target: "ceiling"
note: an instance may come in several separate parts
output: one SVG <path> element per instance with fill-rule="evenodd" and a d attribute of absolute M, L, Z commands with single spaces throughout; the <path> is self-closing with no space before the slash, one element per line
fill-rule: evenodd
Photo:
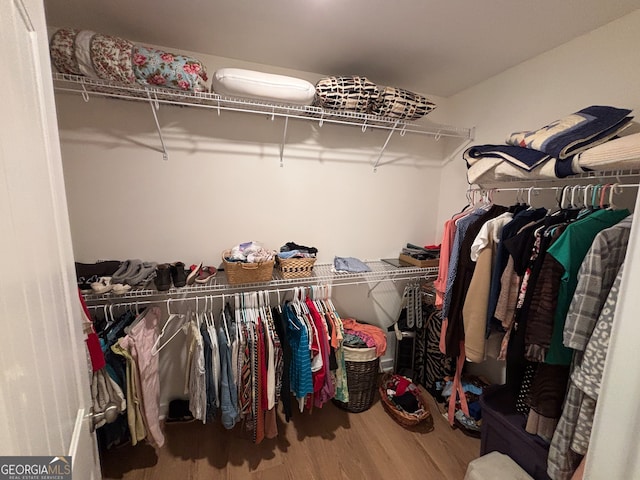
<path fill-rule="evenodd" d="M 378 84 L 405 88 L 419 93 L 448 97 L 528 59 L 640 8 L 640 0 L 540 0 L 528 3 L 523 0 L 439 0 L 182 0 L 44 0 L 48 24 L 52 26 L 81 28 L 123 37 L 131 40 L 184 50 L 326 75 L 365 75 Z"/>

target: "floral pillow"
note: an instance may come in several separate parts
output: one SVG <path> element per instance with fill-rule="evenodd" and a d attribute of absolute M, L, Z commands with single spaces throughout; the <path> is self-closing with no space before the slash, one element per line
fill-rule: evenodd
<path fill-rule="evenodd" d="M 137 83 L 141 84 L 187 91 L 207 91 L 206 82 L 208 78 L 204 65 L 198 60 L 194 58 L 162 51 L 157 49 L 136 45 L 133 50 L 132 64 Z"/>

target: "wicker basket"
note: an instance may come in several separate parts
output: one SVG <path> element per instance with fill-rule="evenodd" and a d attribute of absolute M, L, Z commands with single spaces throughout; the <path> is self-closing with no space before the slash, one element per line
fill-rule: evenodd
<path fill-rule="evenodd" d="M 222 260 L 228 283 L 234 285 L 239 284 L 268 282 L 272 280 L 273 276 L 274 260 L 257 263 L 233 262 L 228 262 L 225 258 L 231 254 L 231 250 L 225 250 L 222 254 Z"/>
<path fill-rule="evenodd" d="M 423 390 L 418 387 L 412 392 L 416 397 L 421 410 L 416 414 L 407 413 L 399 409 L 389 398 L 387 394 L 387 388 L 395 389 L 394 377 L 398 377 L 397 375 L 385 374 L 380 385 L 379 390 L 382 404 L 385 410 L 397 423 L 406 428 L 413 427 L 431 418 L 430 408 L 429 407 L 428 398 Z"/>
<path fill-rule="evenodd" d="M 348 402 L 341 402 L 334 399 L 333 402 L 339 407 L 350 412 L 357 413 L 365 411 L 371 407 L 375 397 L 377 381 L 377 377 L 379 369 L 379 359 L 376 355 L 375 348 L 357 348 L 343 347 L 345 352 L 345 365 L 347 377 L 347 383 L 349 398 Z"/>
<path fill-rule="evenodd" d="M 302 278 L 311 276 L 316 259 L 317 258 L 292 258 L 284 259 L 276 256 L 276 262 L 279 270 L 284 278 Z"/>

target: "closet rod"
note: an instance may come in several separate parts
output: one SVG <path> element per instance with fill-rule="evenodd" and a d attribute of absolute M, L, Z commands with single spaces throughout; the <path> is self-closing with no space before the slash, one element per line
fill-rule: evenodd
<path fill-rule="evenodd" d="M 508 188 L 485 188 L 487 189 L 480 188 L 470 189 L 466 191 L 473 192 L 495 192 L 495 193 L 512 191 L 517 192 L 527 192 L 530 188 L 532 191 L 547 190 L 554 190 L 558 191 L 563 189 L 565 186 L 540 187 L 530 186 L 532 187 Z M 591 184 L 579 185 L 575 185 L 571 187 L 582 187 L 599 185 L 602 186 L 608 185 L 610 186 L 614 186 L 617 188 L 638 188 L 640 184 L 617 184 L 613 183 L 603 184 L 597 184 L 589 183 Z"/>

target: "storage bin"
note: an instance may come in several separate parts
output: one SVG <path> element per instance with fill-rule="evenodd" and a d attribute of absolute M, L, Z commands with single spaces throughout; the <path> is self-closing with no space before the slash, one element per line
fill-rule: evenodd
<path fill-rule="evenodd" d="M 379 369 L 379 358 L 377 357 L 375 347 L 367 348 L 359 348 L 343 347 L 344 351 L 346 373 L 347 375 L 347 385 L 349 396 L 349 401 L 345 403 L 334 399 L 333 402 L 339 407 L 350 412 L 359 413 L 367 410 L 372 406 L 376 392 L 377 380 Z"/>
<path fill-rule="evenodd" d="M 228 283 L 232 285 L 250 283 L 262 283 L 271 281 L 273 277 L 274 260 L 256 263 L 234 262 L 228 262 L 225 258 L 231 254 L 231 250 L 225 250 L 222 254 L 222 260 Z"/>
<path fill-rule="evenodd" d="M 495 451 L 478 458 L 470 462 L 465 475 L 464 480 L 532 480 L 532 477 L 527 474 L 522 468 L 506 455 Z"/>
<path fill-rule="evenodd" d="M 292 278 L 304 278 L 312 275 L 314 265 L 316 261 L 316 258 L 292 258 L 284 259 L 277 256 L 276 261 L 277 266 L 283 278 L 287 279 Z"/>
<path fill-rule="evenodd" d="M 480 399 L 482 411 L 481 442 L 480 456 L 493 451 L 497 451 L 507 455 L 536 480 L 550 480 L 546 473 L 549 444 L 537 435 L 528 434 L 525 430 L 526 418 L 515 410 L 515 399 L 511 392 L 504 386 L 495 386 L 486 388 Z"/>

